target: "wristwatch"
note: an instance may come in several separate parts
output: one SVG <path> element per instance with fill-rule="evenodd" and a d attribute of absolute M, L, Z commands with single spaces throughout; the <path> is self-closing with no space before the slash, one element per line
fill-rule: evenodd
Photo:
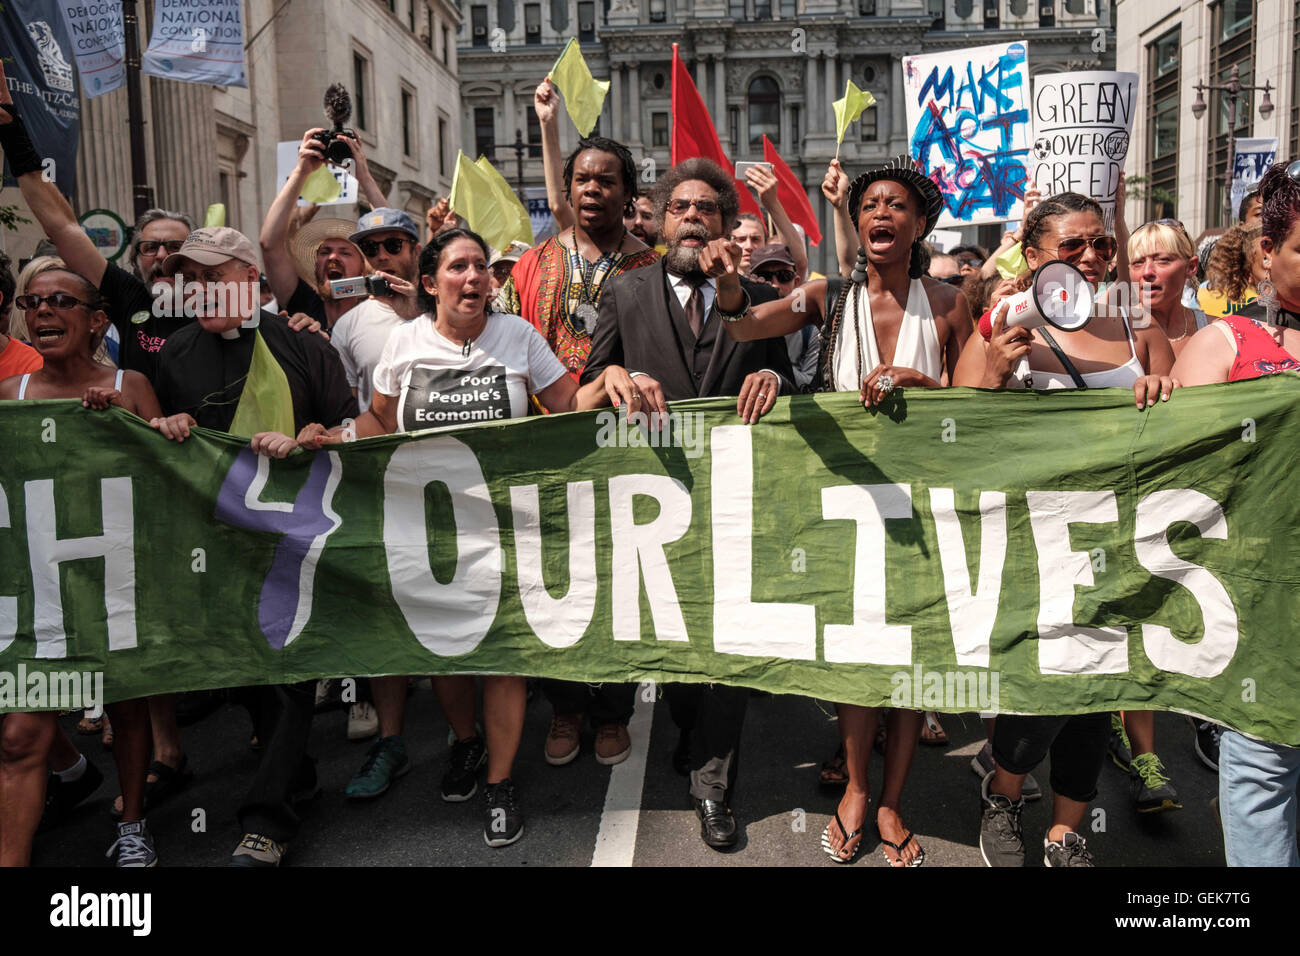
<path fill-rule="evenodd" d="M 714 304 L 714 309 L 719 318 L 723 321 L 730 323 L 735 323 L 741 321 L 747 313 L 751 305 L 748 293 L 742 288 L 743 301 L 739 311 L 735 313 L 728 313 L 721 308 L 716 298 Z"/>

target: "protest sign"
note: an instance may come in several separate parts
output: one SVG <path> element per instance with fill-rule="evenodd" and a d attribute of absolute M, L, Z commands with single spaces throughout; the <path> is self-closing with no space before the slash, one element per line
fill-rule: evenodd
<path fill-rule="evenodd" d="M 1014 43 L 903 57 L 904 93 L 911 154 L 941 190 L 945 208 L 936 225 L 943 228 L 1018 219 L 1022 216 L 1029 147 L 1028 75 L 1026 43 Z"/>
<path fill-rule="evenodd" d="M 963 707 L 1045 715 L 1150 708 L 1202 715 L 1269 740 L 1300 745 L 1294 627 L 1300 605 L 1300 497 L 1285 493 L 1300 446 L 1300 377 L 1279 374 L 1255 381 L 1181 389 L 1168 402 L 1139 413 L 1123 388 L 1052 394 L 906 389 L 869 413 L 848 393 L 783 398 L 757 426 L 739 425 L 733 398 L 674 403 L 661 429 L 614 410 L 493 422 L 366 440 L 275 461 L 254 456 L 243 439 L 200 429 L 177 445 L 120 409 L 94 413 L 75 401 L 25 401 L 0 405 L 6 452 L 0 462 L 0 710 L 7 709 L 4 675 L 102 671 L 108 701 L 166 692 L 372 674 L 512 673 L 588 681 L 713 681 L 873 706 L 898 705 L 899 688 L 919 688 L 906 706 L 922 708 L 933 684 L 996 688 L 996 707 Z"/>
<path fill-rule="evenodd" d="M 44 0 L 5 0 L 0 6 L 0 34 L 7 42 L 5 71 L 9 91 L 29 133 L 33 145 L 43 160 L 42 175 L 55 182 L 60 192 L 69 197 L 74 193 L 80 114 L 75 75 L 69 57 L 73 56 L 73 46 L 62 15 Z M 6 158 L 3 185 L 17 186 Z"/>
<path fill-rule="evenodd" d="M 1044 198 L 1064 192 L 1076 192 L 1100 202 L 1106 224 L 1113 223 L 1116 190 L 1127 153 L 1137 98 L 1138 74 L 1108 71 L 1083 71 L 1040 75 L 1034 78 L 1032 118 L 1034 138 L 1031 177 Z"/>
<path fill-rule="evenodd" d="M 121 4 L 115 0 L 59 0 L 59 7 L 65 19 L 83 90 L 88 99 L 97 97 L 120 87 L 125 81 L 125 48 Z"/>
<path fill-rule="evenodd" d="M 1235 141 L 1233 174 L 1231 192 L 1232 211 L 1235 217 L 1245 195 L 1253 190 L 1268 169 L 1276 160 L 1278 141 L 1277 137 L 1262 137 L 1260 138 L 1239 138 Z"/>
<path fill-rule="evenodd" d="M 523 191 L 535 242 L 540 242 L 556 232 L 554 216 L 550 208 L 546 188 L 542 186 L 525 187 Z"/>
<path fill-rule="evenodd" d="M 328 202 L 322 202 L 317 205 L 340 205 L 357 203 L 358 193 L 358 182 L 352 174 L 343 168 L 327 163 L 323 165 L 339 184 L 340 190 L 338 197 Z M 298 150 L 301 145 L 300 140 L 278 142 L 276 154 L 276 190 L 281 189 L 298 162 Z M 300 196 L 297 205 L 302 206 L 312 204 Z"/>
<path fill-rule="evenodd" d="M 242 0 L 155 0 L 152 38 L 142 58 L 141 72 L 162 78 L 207 84 L 246 87 L 243 44 Z"/>

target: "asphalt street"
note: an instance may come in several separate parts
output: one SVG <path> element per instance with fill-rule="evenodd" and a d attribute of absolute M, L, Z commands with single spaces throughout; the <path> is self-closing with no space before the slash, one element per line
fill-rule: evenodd
<path fill-rule="evenodd" d="M 742 828 L 738 847 L 724 854 L 703 845 L 683 779 L 670 768 L 677 733 L 664 702 L 638 702 L 632 759 L 612 769 L 596 764 L 588 730 L 579 759 L 564 767 L 549 767 L 541 756 L 551 710 L 539 693 L 530 702 L 514 778 L 526 820 L 524 837 L 512 846 L 493 850 L 484 843 L 482 792 L 467 803 L 447 804 L 437 794 L 447 752 L 447 729 L 427 680 L 421 682 L 408 701 L 406 741 L 414 768 L 379 799 L 348 801 L 342 791 L 365 757 L 368 744 L 346 740 L 346 710 L 317 713 L 310 747 L 324 792 L 304 808 L 302 829 L 291 845 L 284 865 L 301 866 L 833 866 L 820 847 L 820 836 L 839 798 L 818 788 L 818 770 L 838 744 L 833 706 L 804 697 L 755 695 L 750 701 L 742 749 L 740 783 L 732 805 Z M 1086 835 L 1099 866 L 1219 867 L 1224 863 L 1221 832 L 1210 800 L 1217 794 L 1217 776 L 1196 761 L 1187 719 L 1173 713 L 1156 716 L 1157 748 L 1180 795 L 1184 809 L 1140 817 L 1132 808 L 1125 774 L 1107 760 Z M 162 866 L 223 866 L 242 836 L 234 814 L 260 756 L 249 748 L 251 722 L 242 707 L 226 704 L 181 732 L 194 776 L 189 788 L 148 815 Z M 941 718 L 951 740 L 947 747 L 920 746 L 905 793 L 903 816 L 927 852 L 926 867 L 983 866 L 978 847 L 978 779 L 968 765 L 983 741 L 983 726 L 974 713 Z M 115 831 L 108 811 L 117 786 L 110 757 L 95 737 L 73 736 L 79 747 L 106 775 L 105 783 L 60 827 L 36 838 L 34 865 L 102 867 Z M 1024 823 L 1028 867 L 1043 865 L 1038 848 L 1050 819 L 1050 795 L 1026 808 Z M 866 827 L 866 849 L 855 866 L 886 866 L 873 826 Z M 877 756 L 871 764 L 873 799 L 879 792 L 881 763 Z M 1050 771 L 1046 763 L 1035 774 L 1046 786 Z M 75 717 L 62 720 L 71 733 Z"/>

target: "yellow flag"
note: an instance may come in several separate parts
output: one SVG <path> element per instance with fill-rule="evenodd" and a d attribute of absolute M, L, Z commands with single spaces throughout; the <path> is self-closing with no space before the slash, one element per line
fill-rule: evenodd
<path fill-rule="evenodd" d="M 224 204 L 220 203 L 209 204 L 207 209 L 204 221 L 204 227 L 222 227 L 226 225 L 226 209 Z"/>
<path fill-rule="evenodd" d="M 832 103 L 836 120 L 837 144 L 842 142 L 849 124 L 857 119 L 865 109 L 875 105 L 874 97 L 870 92 L 859 89 L 850 79 L 847 83 L 845 97 Z"/>
<path fill-rule="evenodd" d="M 1023 256 L 1021 243 L 1017 242 L 995 258 L 995 264 L 1001 278 L 1010 280 L 1015 279 L 1030 269 Z"/>
<path fill-rule="evenodd" d="M 531 246 L 533 242 L 531 222 L 526 209 L 500 173 L 483 157 L 474 163 L 461 151 L 458 155 L 450 197 L 451 208 L 466 219 L 471 229 L 482 237 L 492 248 L 505 249 L 512 240 L 524 241 Z"/>
<path fill-rule="evenodd" d="M 256 335 L 249 369 L 230 429 L 230 434 L 246 437 L 262 432 L 272 431 L 293 437 L 296 433 L 291 391 L 285 373 L 266 344 L 259 330 Z"/>
<path fill-rule="evenodd" d="M 304 181 L 300 191 L 301 198 L 312 203 L 328 203 L 338 199 L 342 192 L 341 186 L 326 164 L 322 164 L 319 168 L 309 175 Z"/>
<path fill-rule="evenodd" d="M 580 135 L 587 136 L 595 126 L 610 86 L 610 81 L 598 81 L 594 79 L 583 57 L 577 40 L 571 37 L 548 75 L 563 95 L 566 108 Z"/>

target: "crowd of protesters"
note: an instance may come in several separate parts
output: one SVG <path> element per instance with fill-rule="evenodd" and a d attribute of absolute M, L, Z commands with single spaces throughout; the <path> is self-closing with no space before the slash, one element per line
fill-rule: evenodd
<path fill-rule="evenodd" d="M 0 400 L 75 398 L 93 410 L 118 405 L 177 443 L 196 426 L 247 436 L 263 456 L 466 421 L 450 370 L 495 376 L 494 419 L 623 405 L 630 412 L 665 412 L 668 401 L 734 395 L 739 419 L 754 424 L 785 394 L 851 391 L 868 407 L 882 406 L 897 389 L 1129 389 L 1139 410 L 1173 398 L 1176 388 L 1300 369 L 1300 164 L 1274 166 L 1242 205 L 1240 222 L 1199 248 L 1180 222 L 1165 218 L 1128 230 L 1122 192 L 1112 233 L 1094 197 L 1026 191 L 1025 217 L 992 253 L 971 244 L 940 251 L 926 244 L 944 205 L 937 187 L 904 156 L 852 178 L 832 160 L 821 187 L 834 215 L 837 276 L 810 272 L 805 237 L 778 200 L 776 176 L 759 164 L 745 173 L 765 215 L 741 214 L 733 174 L 702 158 L 679 162 L 642 194 L 632 154 L 617 141 L 593 136 L 560 157 L 556 90 L 544 80 L 534 96 L 555 233 L 537 245 L 491 250 L 442 199 L 426 212 L 423 231 L 406 212 L 390 207 L 368 169 L 361 141 L 345 135 L 367 211 L 352 221 L 297 207 L 301 185 L 326 162 L 314 130 L 304 132 L 296 166 L 268 210 L 257 243 L 230 227 L 196 228 L 186 212 L 151 209 L 134 224 L 127 270 L 103 259 L 42 167 L 0 77 L 0 146 L 50 246 L 17 275 L 0 256 Z M 985 715 L 987 740 L 969 765 L 979 778 L 978 845 L 988 866 L 1024 865 L 1023 804 L 1044 794 L 1032 772 L 1050 755 L 1051 825 L 1041 838 L 1047 866 L 1093 866 L 1082 824 L 1107 755 L 1127 772 L 1136 811 L 1167 812 L 1182 807 L 1156 746 L 1151 712 L 1059 716 Z M 821 784 L 844 791 L 820 843 L 837 864 L 857 860 L 870 822 L 891 866 L 919 867 L 927 853 L 903 810 L 903 794 L 917 744 L 946 745 L 939 714 L 837 703 L 840 747 L 821 767 Z M 432 681 L 452 734 L 440 798 L 456 804 L 483 792 L 485 843 L 499 848 L 524 836 L 523 803 L 513 781 L 528 692 L 524 675 L 442 676 Z M 235 866 L 278 866 L 298 832 L 298 805 L 321 788 L 305 747 L 322 685 L 312 681 L 242 690 L 262 757 L 238 814 L 244 835 L 230 857 Z M 1220 774 L 1220 810 L 1228 863 L 1298 865 L 1295 822 L 1300 752 L 1191 719 L 1197 757 Z M 33 839 L 104 783 L 50 712 L 0 715 L 0 866 L 29 863 Z M 159 857 L 145 817 L 189 782 L 174 694 L 117 703 L 78 726 L 109 736 L 119 779 L 116 838 L 107 852 L 118 866 L 155 866 Z M 680 735 L 673 754 L 710 847 L 727 850 L 738 841 L 732 804 L 748 690 L 721 685 L 669 684 L 665 695 Z M 589 722 L 598 763 L 616 765 L 630 755 L 634 685 L 542 681 L 553 714 L 542 756 L 552 766 L 576 760 Z M 404 739 L 408 676 L 361 678 L 347 734 L 375 741 L 344 792 L 354 801 L 376 800 L 412 767 Z M 1029 286 L 1034 270 L 1057 259 L 1075 266 L 1098 297 L 1092 321 L 1077 331 L 1027 329 L 1007 322 L 1008 298 Z M 192 285 L 246 288 L 255 295 L 179 301 L 174 290 Z M 884 754 L 882 794 L 872 815 L 867 770 L 873 748 Z M 368 294 L 344 294 L 335 287 L 367 275 L 385 283 Z"/>

